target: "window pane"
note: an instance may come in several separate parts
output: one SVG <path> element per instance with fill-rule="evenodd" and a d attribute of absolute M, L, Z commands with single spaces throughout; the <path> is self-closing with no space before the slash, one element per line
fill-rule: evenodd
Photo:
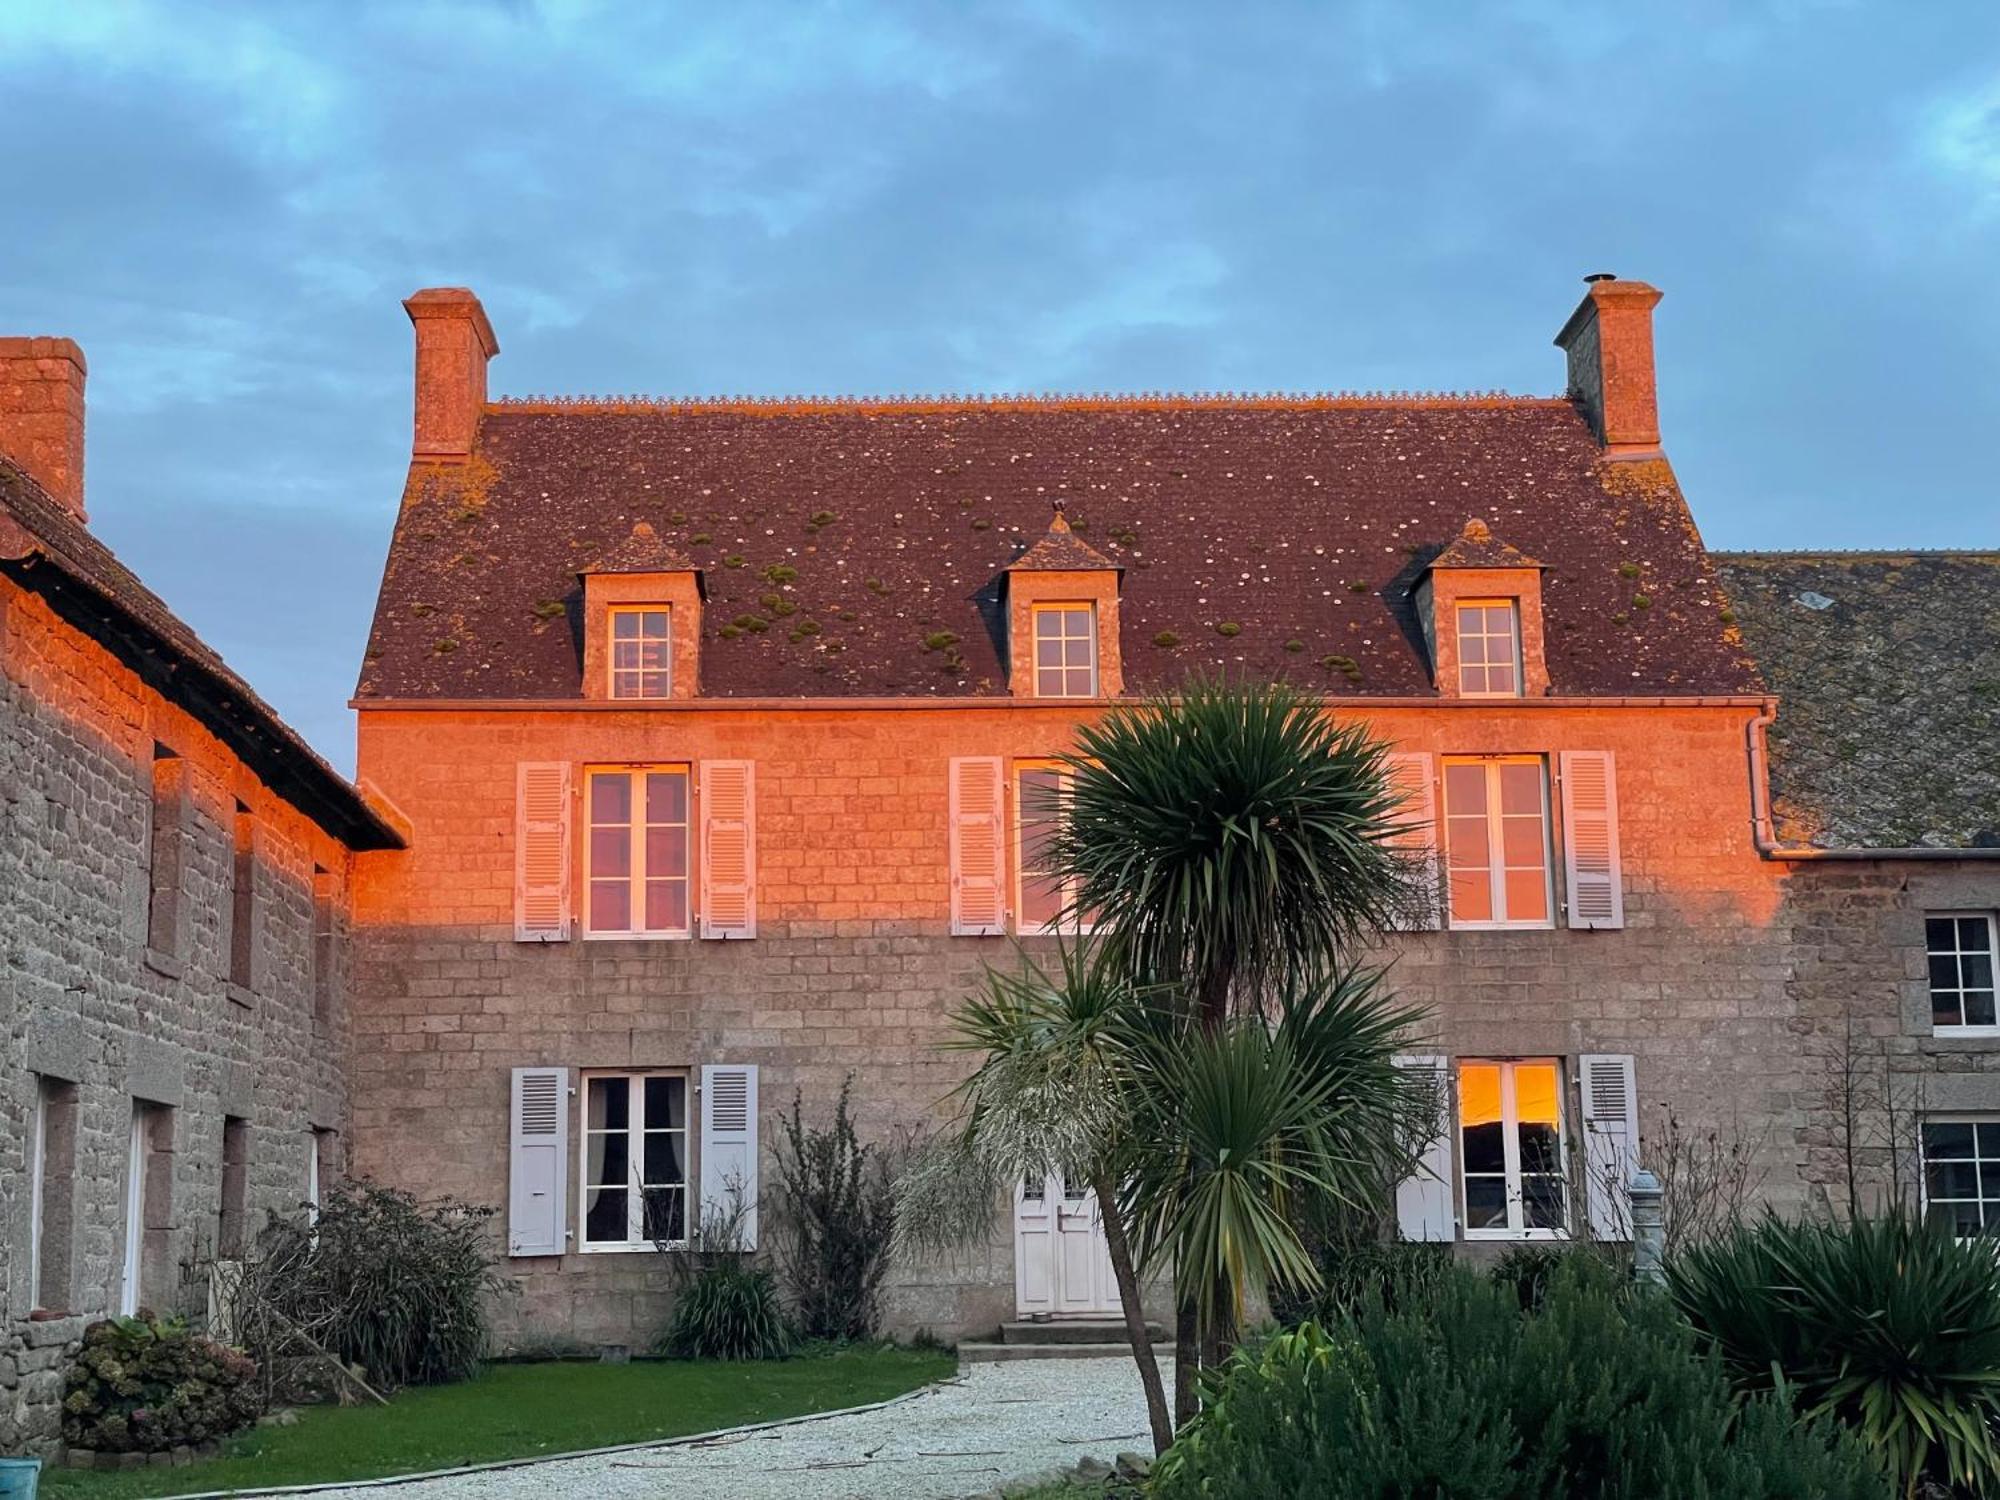
<path fill-rule="evenodd" d="M 628 1183 L 630 1166 L 630 1133 L 621 1129 L 591 1135 L 588 1142 L 588 1183 L 592 1186 L 619 1186 Z"/>
<path fill-rule="evenodd" d="M 625 773 L 594 773 L 591 777 L 591 822 L 601 824 L 629 823 L 631 818 L 631 777 Z"/>
<path fill-rule="evenodd" d="M 1483 869 L 1471 871 L 1452 870 L 1449 877 L 1450 913 L 1455 920 L 1469 922 L 1493 921 L 1491 878 Z"/>
<path fill-rule="evenodd" d="M 687 819 L 687 777 L 684 771 L 649 773 L 647 777 L 647 821 L 654 824 L 669 823 L 684 823 Z"/>
<path fill-rule="evenodd" d="M 1505 1180 L 1495 1177 L 1470 1177 L 1466 1179 L 1467 1227 L 1473 1229 L 1507 1227 Z"/>
<path fill-rule="evenodd" d="M 613 637 L 615 641 L 623 641 L 636 638 L 639 633 L 640 618 L 637 614 L 627 611 L 614 612 L 612 617 L 613 629 Z"/>
<path fill-rule="evenodd" d="M 1458 762 L 1447 764 L 1445 768 L 1445 793 L 1449 811 L 1454 815 L 1483 815 L 1486 810 L 1486 777 L 1484 764 Z"/>
<path fill-rule="evenodd" d="M 683 827 L 650 827 L 645 834 L 646 856 L 646 872 L 649 877 L 685 877 L 688 871 L 687 857 L 688 829 Z"/>
<path fill-rule="evenodd" d="M 590 929 L 595 932 L 625 932 L 631 929 L 631 904 L 629 883 L 623 880 L 592 880 L 590 892 Z"/>
<path fill-rule="evenodd" d="M 1541 787 L 1541 769 L 1538 765 L 1522 763 L 1502 763 L 1499 768 L 1502 813 L 1540 816 L 1542 804 Z"/>
<path fill-rule="evenodd" d="M 1991 937 L 1986 918 L 1974 916 L 1958 918 L 1959 945 L 1962 950 L 1973 951 L 1988 951 L 1991 945 Z"/>
<path fill-rule="evenodd" d="M 644 1101 L 646 1125 L 649 1130 L 665 1128 L 684 1129 L 687 1123 L 685 1108 L 685 1081 L 677 1077 L 649 1077 L 644 1082 Z"/>
<path fill-rule="evenodd" d="M 1954 919 L 1933 917 L 1926 920 L 1926 935 L 1927 947 L 1933 951 L 1950 949 L 1954 946 L 1955 928 Z"/>
<path fill-rule="evenodd" d="M 1566 1227 L 1565 1186 L 1563 1179 L 1555 1175 L 1536 1175 L 1523 1178 L 1524 1227 L 1536 1229 L 1561 1229 Z"/>
<path fill-rule="evenodd" d="M 649 1130 L 645 1135 L 643 1170 L 643 1184 L 650 1187 L 685 1183 L 684 1136 L 680 1131 L 666 1132 Z"/>
<path fill-rule="evenodd" d="M 1933 991 L 1947 991 L 1955 989 L 1958 984 L 1958 961 L 1954 956 L 1934 954 L 1928 960 L 1929 983 Z"/>
<path fill-rule="evenodd" d="M 1932 996 L 1932 1013 L 1934 1026 L 1949 1027 L 1967 1024 L 1961 1009 L 1959 997 L 1955 992 L 1934 990 Z"/>
<path fill-rule="evenodd" d="M 625 827 L 593 828 L 590 836 L 591 870 L 593 878 L 625 877 L 630 875 L 630 835 Z"/>
<path fill-rule="evenodd" d="M 1541 870 L 1523 871 L 1514 870 L 1506 874 L 1506 915 L 1510 922 L 1544 921 L 1548 918 L 1546 876 Z"/>
<path fill-rule="evenodd" d="M 1539 870 L 1544 866 L 1545 846 L 1543 826 L 1539 817 L 1506 817 L 1502 819 L 1503 861 L 1509 867 Z"/>
<path fill-rule="evenodd" d="M 1028 931 L 1040 931 L 1056 919 L 1062 908 L 1063 901 L 1060 883 L 1049 877 L 1024 874 L 1021 884 L 1021 926 Z"/>
<path fill-rule="evenodd" d="M 590 1080 L 586 1124 L 589 1129 L 624 1129 L 629 1122 L 629 1083 L 624 1078 L 599 1078 Z"/>
<path fill-rule="evenodd" d="M 1497 694 L 1512 694 L 1516 692 L 1514 666 L 1510 660 L 1491 664 L 1485 669 L 1486 677 L 1485 685 L 1479 691 Z"/>
<path fill-rule="evenodd" d="M 1990 1159 L 2000 1159 L 2000 1122 L 1982 1122 L 1976 1126 L 1978 1151 L 1981 1156 Z"/>
<path fill-rule="evenodd" d="M 1960 961 L 1961 984 L 1968 989 L 1992 989 L 1994 983 L 1991 957 L 1986 952 L 1965 952 Z"/>
<path fill-rule="evenodd" d="M 649 880 L 646 884 L 646 930 L 650 932 L 678 932 L 688 928 L 687 882 L 683 880 Z"/>
<path fill-rule="evenodd" d="M 1964 1023 L 1971 1026 L 1991 1026 L 1995 1024 L 1995 996 L 1993 990 L 1967 991 L 1963 996 L 1964 1014 Z"/>
<path fill-rule="evenodd" d="M 1524 1120 L 1518 1127 L 1520 1168 L 1525 1173 L 1552 1174 L 1560 1170 L 1560 1140 L 1554 1125 L 1531 1123 Z"/>
<path fill-rule="evenodd" d="M 585 1195 L 586 1212 L 585 1237 L 588 1243 L 625 1243 L 628 1238 L 627 1208 L 628 1194 L 624 1187 L 587 1189 Z"/>
<path fill-rule="evenodd" d="M 1971 1158 L 1974 1154 L 1974 1125 L 1966 1122 L 1926 1122 L 1923 1127 L 1923 1150 L 1928 1158 Z"/>
<path fill-rule="evenodd" d="M 1498 1173 L 1504 1171 L 1503 1127 L 1497 1122 L 1465 1126 L 1462 1131 L 1463 1149 L 1466 1170 L 1470 1173 Z"/>
<path fill-rule="evenodd" d="M 651 1188 L 643 1194 L 644 1226 L 645 1237 L 652 1241 L 680 1241 L 686 1239 L 685 1208 L 686 1195 L 683 1187 Z"/>
<path fill-rule="evenodd" d="M 669 636 L 669 611 L 660 611 L 647 611 L 642 617 L 642 634 L 648 638 L 664 640 Z"/>
<path fill-rule="evenodd" d="M 1062 642 L 1055 638 L 1047 638 L 1039 641 L 1036 650 L 1037 667 L 1050 668 L 1060 667 L 1064 662 L 1064 648 Z"/>

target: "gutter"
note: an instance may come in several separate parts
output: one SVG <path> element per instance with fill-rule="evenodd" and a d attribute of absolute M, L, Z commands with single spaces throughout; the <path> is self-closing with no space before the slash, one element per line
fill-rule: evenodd
<path fill-rule="evenodd" d="M 1746 722 L 1746 746 L 1750 784 L 1753 841 L 1760 858 L 1775 862 L 1886 862 L 1977 861 L 2000 860 L 2000 848 L 1939 848 L 1935 847 L 1823 848 L 1781 845 L 1777 838 L 1769 797 L 1767 731 L 1776 718 L 1777 699 L 1765 698 L 1758 713 Z"/>

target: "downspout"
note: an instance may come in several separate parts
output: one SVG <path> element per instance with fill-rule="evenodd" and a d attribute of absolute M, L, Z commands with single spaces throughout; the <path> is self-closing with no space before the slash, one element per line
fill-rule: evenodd
<path fill-rule="evenodd" d="M 2000 859 L 2000 847 L 1958 848 L 1916 847 L 1842 848 L 1789 847 L 1778 844 L 1769 795 L 1766 731 L 1776 718 L 1777 699 L 1767 697 L 1759 712 L 1746 723 L 1746 744 L 1750 784 L 1753 841 L 1760 858 L 1771 861 L 1979 861 Z"/>

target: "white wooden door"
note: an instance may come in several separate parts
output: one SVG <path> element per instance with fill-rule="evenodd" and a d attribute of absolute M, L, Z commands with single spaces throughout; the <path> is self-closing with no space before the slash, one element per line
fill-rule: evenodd
<path fill-rule="evenodd" d="M 1052 1175 L 1044 1181 L 1027 1181 L 1016 1192 L 1016 1268 L 1017 1308 L 1020 1316 L 1104 1316 L 1120 1308 L 1095 1194 L 1086 1187 Z"/>

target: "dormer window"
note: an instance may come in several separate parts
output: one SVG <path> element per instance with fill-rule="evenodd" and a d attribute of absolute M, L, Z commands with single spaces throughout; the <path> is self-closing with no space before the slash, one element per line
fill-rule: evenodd
<path fill-rule="evenodd" d="M 665 606 L 614 606 L 610 610 L 609 696 L 616 699 L 663 699 L 672 696 L 671 647 L 671 609 Z"/>
<path fill-rule="evenodd" d="M 1514 599 L 1460 600 L 1456 607 L 1459 686 L 1460 697 L 1521 697 L 1519 606 Z"/>
<path fill-rule="evenodd" d="M 1096 610 L 1089 603 L 1046 603 L 1032 606 L 1034 634 L 1035 696 L 1039 698 L 1095 698 L 1098 694 Z"/>

